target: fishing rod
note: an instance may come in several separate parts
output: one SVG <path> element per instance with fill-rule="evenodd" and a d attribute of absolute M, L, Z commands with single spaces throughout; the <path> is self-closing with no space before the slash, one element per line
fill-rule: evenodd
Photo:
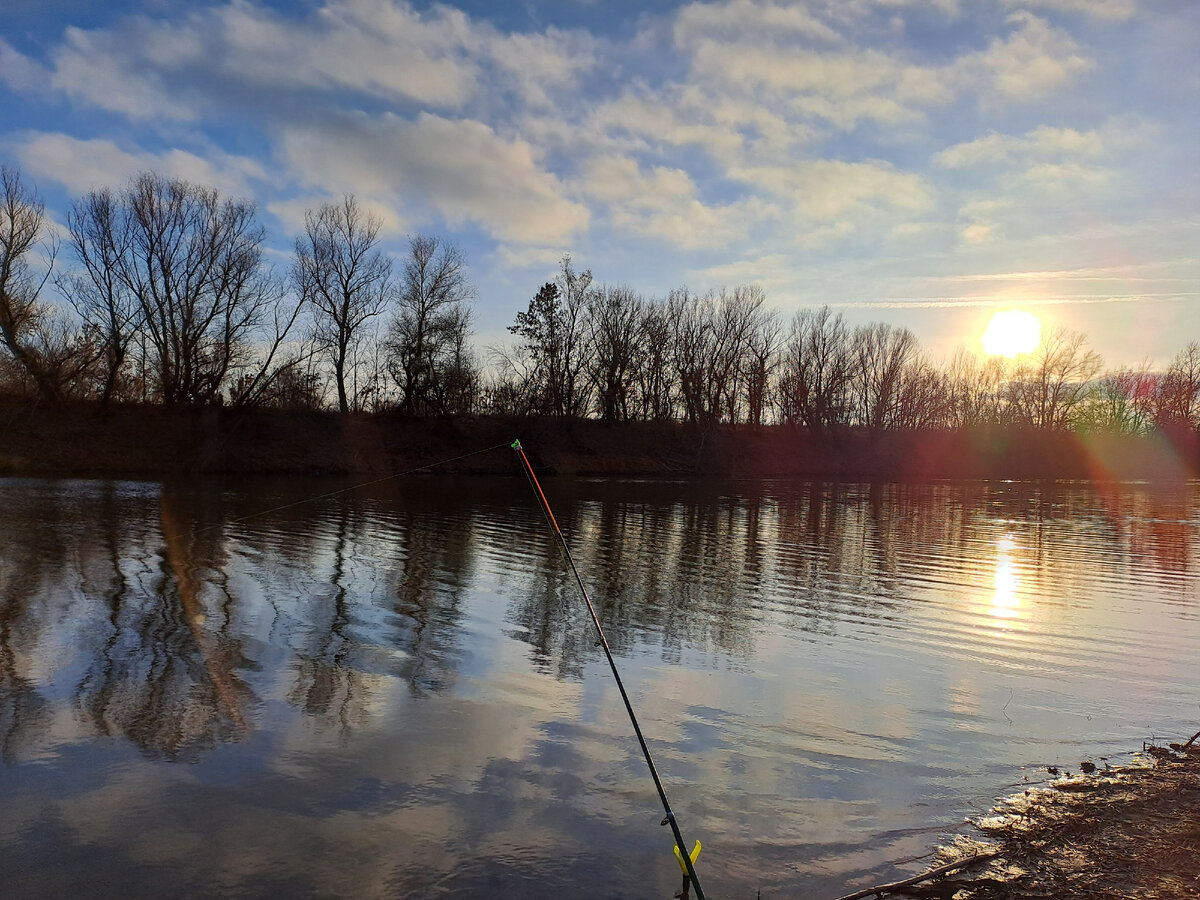
<path fill-rule="evenodd" d="M 693 863 L 700 852 L 700 843 L 689 853 L 626 690 L 592 602 L 574 561 L 569 547 L 519 439 L 509 445 L 520 455 L 525 473 L 541 503 L 544 512 L 574 577 L 589 613 L 598 638 L 597 645 L 602 647 L 627 712 L 665 813 L 661 825 L 670 825 L 675 841 L 675 854 L 684 873 L 683 888 L 679 896 L 687 899 L 689 880 L 695 890 L 698 900 L 706 900 Z"/>
<path fill-rule="evenodd" d="M 590 615 L 598 637 L 597 644 L 602 647 L 624 704 L 665 813 L 660 825 L 670 825 L 675 840 L 674 853 L 683 874 L 683 888 L 677 896 L 686 900 L 689 896 L 689 885 L 694 886 L 698 900 L 706 900 L 694 867 L 702 846 L 698 840 L 689 854 L 642 732 L 594 607 L 574 561 L 568 545 L 523 448 L 518 439 L 412 468 L 358 484 L 233 518 L 228 522 L 240 522 L 345 493 L 498 449 L 507 446 L 519 453 L 527 477 L 540 501 L 543 510 L 575 579 Z M 215 524 L 197 529 L 197 533 L 221 526 Z"/>

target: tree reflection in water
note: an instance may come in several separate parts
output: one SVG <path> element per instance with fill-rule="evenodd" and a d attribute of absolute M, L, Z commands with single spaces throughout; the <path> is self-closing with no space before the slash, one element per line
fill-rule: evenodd
<path fill-rule="evenodd" d="M 328 483 L 151 484 L 0 479 L 0 786 L 11 827 L 0 830 L 0 860 L 48 860 L 86 882 L 98 858 L 119 881 L 131 871 L 159 885 L 145 854 L 164 861 L 201 895 L 215 870 L 227 879 L 213 893 L 335 895 L 348 859 L 366 862 L 359 896 L 416 895 L 447 885 L 485 888 L 511 876 L 554 896 L 578 880 L 607 877 L 633 897 L 662 862 L 646 841 L 642 763 L 630 757 L 628 724 L 611 712 L 611 682 L 588 671 L 602 660 L 572 581 L 526 483 L 517 479 L 414 479 L 288 506 L 330 490 Z M 1170 716 L 1195 689 L 1186 678 L 1196 623 L 1196 487 L 802 482 L 616 482 L 552 479 L 545 487 L 655 745 L 655 758 L 725 844 L 725 895 L 751 884 L 789 894 L 820 869 L 830 879 L 906 852 L 933 810 L 958 822 L 967 791 L 987 793 L 1001 775 L 1061 739 L 1065 703 L 1073 741 L 1108 739 L 1118 715 Z M 1011 616 L 995 615 L 998 585 L 1011 591 Z"/>
<path fill-rule="evenodd" d="M 45 685 L 58 660 L 72 674 L 71 701 L 92 734 L 127 739 L 149 756 L 185 760 L 247 734 L 260 703 L 254 687 L 269 651 L 292 672 L 284 697 L 305 714 L 341 732 L 367 724 L 386 679 L 398 679 L 415 699 L 453 689 L 463 660 L 463 627 L 484 548 L 504 598 L 508 635 L 524 643 L 537 672 L 574 680 L 598 651 L 557 547 L 519 481 L 481 481 L 446 492 L 446 482 L 413 482 L 382 496 L 354 493 L 242 523 L 238 520 L 277 501 L 296 499 L 300 486 L 229 493 L 207 485 L 10 481 L 0 585 L 0 751 L 8 761 L 27 758 L 47 741 L 53 716 Z M 1079 520 L 1112 548 L 1159 572 L 1162 591 L 1186 597 L 1194 527 L 1188 489 L 1109 489 L 1098 518 L 1090 495 L 1063 485 L 857 485 L 834 482 L 609 484 L 552 482 L 551 499 L 617 655 L 654 645 L 665 662 L 678 665 L 686 652 L 717 653 L 734 661 L 754 658 L 762 621 L 782 617 L 793 630 L 833 634 L 851 606 L 860 620 L 901 621 L 912 593 L 903 580 L 915 570 L 934 580 L 963 577 L 994 586 L 995 536 L 979 539 L 980 524 L 995 521 L 1023 536 L 1005 555 L 1006 565 L 1023 567 L 1022 588 L 1047 598 L 1070 595 L 1087 574 L 1062 562 L 1043 541 L 1046 524 Z M 987 571 L 967 571 L 974 557 Z"/>
<path fill-rule="evenodd" d="M 224 534 L 219 518 L 213 523 L 212 499 L 168 485 L 159 493 L 161 544 L 152 555 L 142 549 L 139 591 L 129 590 L 114 528 L 100 529 L 107 556 L 112 562 L 111 589 L 105 593 L 107 638 L 94 650 L 93 661 L 76 690 L 76 705 L 100 735 L 125 737 L 148 755 L 191 761 L 218 742 L 237 739 L 247 728 L 246 706 L 255 702 L 252 691 L 238 673 L 246 662 L 236 635 L 230 633 L 229 606 L 233 601 L 223 586 Z"/>

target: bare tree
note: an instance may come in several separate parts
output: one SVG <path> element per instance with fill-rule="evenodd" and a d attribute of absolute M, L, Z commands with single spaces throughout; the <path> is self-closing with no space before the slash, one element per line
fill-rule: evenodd
<path fill-rule="evenodd" d="M 122 268 L 127 264 L 134 232 L 129 216 L 129 207 L 108 188 L 90 192 L 74 203 L 68 213 L 71 249 L 81 268 L 59 281 L 59 286 L 83 321 L 85 329 L 96 336 L 105 365 L 98 397 L 102 404 L 108 403 L 116 389 L 129 352 L 130 343 L 143 325 L 143 312 L 137 296 L 131 289 L 132 280 L 122 277 Z"/>
<path fill-rule="evenodd" d="M 1004 387 L 1009 378 L 1010 362 L 1005 357 L 993 356 L 981 360 L 977 353 L 960 348 L 953 357 L 946 371 L 947 410 L 946 421 L 950 427 L 967 428 L 990 424 L 999 424 L 1004 420 Z"/>
<path fill-rule="evenodd" d="M 464 415 L 476 412 L 480 406 L 482 391 L 482 375 L 477 355 L 470 341 L 473 311 L 465 305 L 460 305 L 446 318 L 444 334 L 449 337 L 437 361 L 438 375 L 431 392 L 431 408 L 441 415 Z"/>
<path fill-rule="evenodd" d="M 949 381 L 947 374 L 940 371 L 926 360 L 918 356 L 910 360 L 902 369 L 896 395 L 895 409 L 890 423 L 891 427 L 908 429 L 929 430 L 948 427 L 952 407 L 948 385 Z"/>
<path fill-rule="evenodd" d="M 676 401 L 677 384 L 670 367 L 672 331 L 667 304 L 661 301 L 653 301 L 643 305 L 636 338 L 637 352 L 634 357 L 632 377 L 637 400 L 639 416 L 645 420 L 662 421 L 672 418 Z"/>
<path fill-rule="evenodd" d="M 138 303 L 140 327 L 146 339 L 158 391 L 164 404 L 173 406 L 217 402 L 228 379 L 237 379 L 252 363 L 252 346 L 266 315 L 277 310 L 283 289 L 264 264 L 262 249 L 265 234 L 252 201 L 221 198 L 216 189 L 143 172 L 122 193 L 123 214 L 110 221 L 127 232 L 111 240 L 123 250 L 115 259 L 119 279 Z"/>
<path fill-rule="evenodd" d="M 1089 383 L 1100 371 L 1102 364 L 1101 356 L 1086 347 L 1086 339 L 1083 334 L 1059 327 L 1046 337 L 1038 348 L 1019 364 L 1007 390 L 1011 410 L 1016 420 L 1039 428 L 1060 429 L 1068 427 L 1073 414 L 1087 394 Z"/>
<path fill-rule="evenodd" d="M 1157 425 L 1183 425 L 1194 428 L 1200 428 L 1200 343 L 1193 341 L 1178 353 L 1166 371 L 1158 380 L 1154 394 L 1154 418 Z"/>
<path fill-rule="evenodd" d="M 263 330 L 255 347 L 232 371 L 236 379 L 229 392 L 231 405 L 238 407 L 265 405 L 280 394 L 280 381 L 290 384 L 307 383 L 309 376 L 301 373 L 316 353 L 312 340 L 294 342 L 290 339 L 305 309 L 304 297 L 294 295 L 290 297 L 282 283 L 272 278 L 270 289 L 276 299 L 270 304 L 270 314 L 262 316 Z"/>
<path fill-rule="evenodd" d="M 482 391 L 482 405 L 487 412 L 497 415 L 522 417 L 543 411 L 540 406 L 546 392 L 541 382 L 540 365 L 524 342 L 519 342 L 514 347 L 496 346 L 488 348 L 492 371 L 490 382 Z"/>
<path fill-rule="evenodd" d="M 559 273 L 556 279 L 562 303 L 562 326 L 560 334 L 562 351 L 559 383 L 556 389 L 560 414 L 571 416 L 584 415 L 589 405 L 590 387 L 586 382 L 586 373 L 590 366 L 589 346 L 587 340 L 587 320 L 588 300 L 593 279 L 591 269 L 575 272 L 569 254 L 561 260 Z"/>
<path fill-rule="evenodd" d="M 1144 365 L 1138 369 L 1123 368 L 1106 374 L 1090 383 L 1074 417 L 1076 427 L 1086 431 L 1101 431 L 1131 435 L 1147 433 L 1153 425 L 1154 411 L 1155 376 Z"/>
<path fill-rule="evenodd" d="M 779 391 L 780 414 L 785 422 L 803 424 L 815 433 L 830 432 L 838 426 L 847 424 L 850 382 L 853 364 L 849 334 L 841 314 L 834 315 L 827 305 L 818 310 L 802 310 L 795 316 L 783 352 Z"/>
<path fill-rule="evenodd" d="M 0 342 L 31 380 L 43 400 L 53 402 L 61 400 L 68 384 L 90 365 L 94 357 L 91 347 L 63 325 L 41 301 L 41 292 L 51 275 L 56 247 L 46 234 L 43 202 L 15 169 L 4 166 L 0 168 Z M 40 253 L 47 259 L 42 266 L 35 258 Z"/>
<path fill-rule="evenodd" d="M 381 220 L 362 209 L 353 195 L 347 194 L 340 203 L 328 203 L 305 213 L 305 234 L 297 239 L 292 275 L 298 293 L 314 309 L 316 336 L 332 362 L 340 412 L 345 413 L 351 409 L 346 380 L 353 352 L 362 338 L 363 324 L 384 311 L 389 298 L 392 263 L 378 247 Z"/>
<path fill-rule="evenodd" d="M 466 275 L 466 261 L 458 248 L 435 237 L 419 235 L 411 239 L 409 253 L 405 260 L 397 297 L 398 308 L 388 336 L 389 370 L 401 392 L 400 409 L 410 415 L 451 412 L 464 404 L 463 390 L 474 380 L 473 364 L 466 344 L 471 316 L 466 304 L 475 292 Z"/>
<path fill-rule="evenodd" d="M 714 340 L 708 387 L 708 404 L 713 421 L 739 422 L 746 411 L 741 404 L 745 374 L 747 370 L 752 338 L 761 327 L 764 319 L 765 293 L 756 285 L 739 285 L 731 290 L 721 289 L 714 299 L 712 324 Z"/>
<path fill-rule="evenodd" d="M 876 323 L 854 329 L 852 337 L 855 362 L 852 381 L 852 392 L 855 399 L 857 420 L 874 433 L 895 426 L 903 374 L 918 350 L 917 338 L 910 330 L 881 323 Z"/>
<path fill-rule="evenodd" d="M 783 333 L 783 327 L 777 312 L 764 309 L 748 337 L 742 376 L 746 394 L 747 421 L 752 425 L 763 425 L 768 411 L 773 405 L 773 395 L 776 384 L 776 374 L 781 362 L 780 355 Z"/>
<path fill-rule="evenodd" d="M 711 297 L 702 297 L 692 294 L 686 287 L 669 292 L 667 300 L 667 319 L 672 329 L 671 354 L 671 366 L 678 388 L 684 420 L 692 424 L 713 421 L 714 414 L 708 403 L 709 394 L 708 390 L 710 365 L 715 353 L 715 343 Z"/>
<path fill-rule="evenodd" d="M 592 277 L 590 269 L 579 273 L 574 270 L 570 256 L 563 256 L 556 282 L 548 282 L 542 286 L 524 311 L 518 312 L 515 322 L 507 329 L 521 338 L 521 353 L 533 362 L 533 379 L 541 394 L 536 411 L 553 415 L 582 415 L 588 407 L 589 389 L 584 377 L 590 361 L 587 339 L 587 305 Z"/>
<path fill-rule="evenodd" d="M 633 386 L 635 365 L 639 350 L 637 340 L 642 319 L 643 301 L 628 287 L 604 287 L 591 293 L 589 304 L 589 315 L 592 368 L 591 376 L 596 392 L 601 419 L 606 422 L 624 421 L 630 418 L 630 399 Z"/>

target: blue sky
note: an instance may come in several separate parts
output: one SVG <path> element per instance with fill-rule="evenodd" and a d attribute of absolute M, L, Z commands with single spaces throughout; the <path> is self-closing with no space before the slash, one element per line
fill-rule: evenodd
<path fill-rule="evenodd" d="M 781 312 L 830 303 L 854 322 L 879 320 L 912 327 L 935 360 L 974 342 L 995 307 L 1031 308 L 1047 322 L 1084 331 L 1111 366 L 1164 361 L 1200 334 L 1200 5 L 1192 0 L 812 0 L 801 2 L 646 3 L 558 2 L 428 4 L 393 0 L 237 0 L 233 2 L 6 0 L 0 15 L 0 157 L 34 181 L 60 223 L 71 198 L 150 168 L 258 200 L 278 264 L 285 265 L 305 209 L 352 191 L 385 221 L 388 246 L 400 252 L 415 231 L 451 238 L 467 253 L 478 290 L 478 340 L 495 342 L 567 251 L 601 283 L 628 284 L 650 297 L 684 284 L 697 290 L 754 281 Z"/>

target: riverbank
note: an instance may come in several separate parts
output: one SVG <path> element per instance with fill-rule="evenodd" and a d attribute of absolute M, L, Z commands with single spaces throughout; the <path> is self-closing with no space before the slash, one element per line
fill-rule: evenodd
<path fill-rule="evenodd" d="M 856 428 L 821 437 L 787 426 L 692 426 L 674 423 L 631 422 L 616 425 L 581 419 L 523 419 L 472 417 L 449 420 L 413 420 L 386 413 L 342 416 L 333 413 L 227 409 L 169 410 L 160 407 L 120 406 L 104 409 L 91 406 L 40 407 L 0 402 L 0 474 L 148 477 L 188 474 L 383 476 L 470 454 L 435 470 L 460 474 L 507 474 L 515 471 L 510 455 L 475 452 L 520 437 L 537 466 L 548 474 L 654 477 L 702 476 L 903 479 L 960 478 L 1180 480 L 1200 474 L 1200 440 L 1194 430 L 1138 437 L 1001 428 L 954 431 L 893 431 L 874 434 Z"/>
<path fill-rule="evenodd" d="M 1164 900 L 1200 896 L 1200 748 L 1193 742 L 1146 748 L 1135 764 L 1113 768 L 1084 761 L 1078 774 L 1051 772 L 1055 780 L 1004 800 L 975 824 L 982 839 L 963 838 L 938 852 L 935 868 L 976 860 L 977 864 L 954 874 L 891 891 L 866 890 L 843 897 L 892 896 L 962 900 L 1042 900 L 1046 898 L 1089 898 L 1093 900 Z"/>

